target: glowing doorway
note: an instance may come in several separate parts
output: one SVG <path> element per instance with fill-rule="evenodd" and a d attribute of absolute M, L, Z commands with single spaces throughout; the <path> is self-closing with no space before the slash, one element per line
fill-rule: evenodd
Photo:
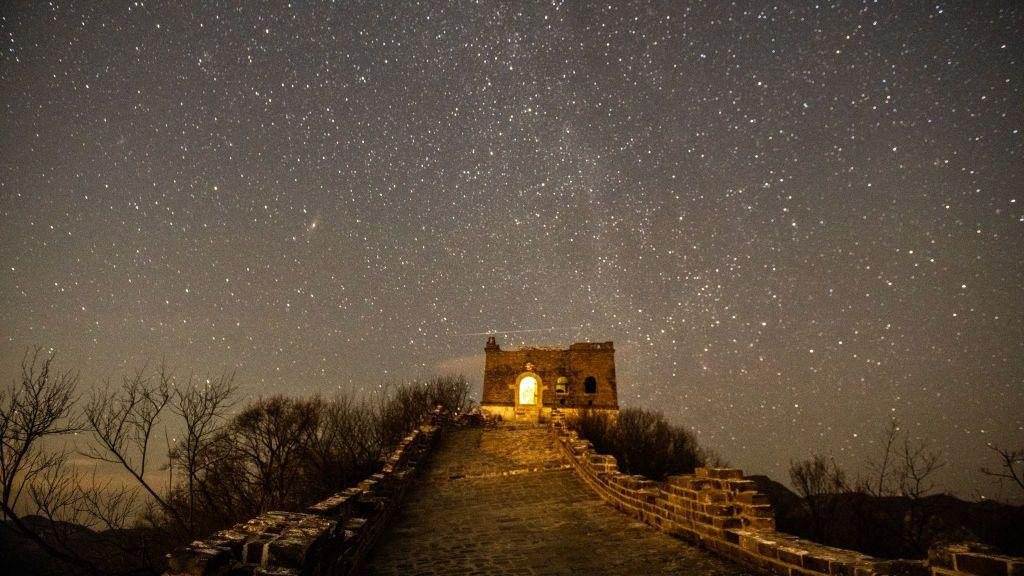
<path fill-rule="evenodd" d="M 536 378 L 532 376 L 523 376 L 519 383 L 519 404 L 524 405 L 535 405 L 537 402 L 538 383 Z"/>

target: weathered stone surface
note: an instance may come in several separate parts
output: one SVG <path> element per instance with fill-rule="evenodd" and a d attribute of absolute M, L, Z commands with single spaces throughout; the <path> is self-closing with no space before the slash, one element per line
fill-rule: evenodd
<path fill-rule="evenodd" d="M 495 413 L 507 413 L 519 407 L 515 387 L 519 374 L 530 373 L 538 379 L 540 405 L 547 411 L 553 407 L 574 408 L 618 409 L 614 355 L 614 348 L 612 342 L 571 344 L 568 349 L 530 347 L 513 350 L 502 350 L 493 338 L 489 338 L 485 351 L 485 365 L 482 400 L 483 410 Z M 559 379 L 564 379 L 563 388 L 559 391 Z"/>
<path fill-rule="evenodd" d="M 742 480 L 742 470 L 731 468 L 715 468 L 697 467 L 694 474 L 698 477 L 705 477 L 715 479 L 731 479 Z"/>
<path fill-rule="evenodd" d="M 231 558 L 229 549 L 225 547 L 215 547 L 206 545 L 201 542 L 196 542 L 191 546 L 177 550 L 168 555 L 168 565 L 171 574 L 194 576 L 218 576 L 226 572 L 230 564 Z"/>
<path fill-rule="evenodd" d="M 293 568 L 275 567 L 256 567 L 252 572 L 253 576 L 299 576 L 302 572 Z"/>
<path fill-rule="evenodd" d="M 583 481 L 609 503 L 626 513 L 666 533 L 698 541 L 708 549 L 766 574 L 784 574 L 788 576 L 927 576 L 1005 576 L 1012 573 L 1020 559 L 1000 557 L 987 550 L 965 545 L 956 545 L 932 551 L 931 565 L 924 561 L 898 560 L 880 560 L 856 552 L 819 545 L 774 530 L 774 511 L 765 496 L 756 492 L 754 482 L 743 479 L 741 470 L 729 468 L 696 468 L 695 474 L 671 476 L 663 483 L 653 483 L 643 478 L 600 469 L 603 458 L 578 436 L 554 424 L 551 431 Z M 555 411 L 553 421 L 557 424 L 562 417 Z"/>
<path fill-rule="evenodd" d="M 1007 560 L 997 556 L 971 552 L 956 554 L 956 568 L 958 571 L 977 576 L 1006 576 L 1009 572 Z"/>
<path fill-rule="evenodd" d="M 588 574 L 740 574 L 743 570 L 666 535 L 694 540 L 721 557 L 733 559 L 759 573 L 801 576 L 1024 576 L 1024 559 L 995 555 L 991 549 L 977 544 L 947 544 L 930 551 L 929 561 L 879 560 L 855 552 L 818 545 L 775 530 L 771 506 L 735 468 L 701 468 L 693 475 L 674 476 L 662 483 L 618 472 L 613 457 L 597 454 L 589 442 L 562 426 L 561 415 L 555 410 L 551 428 L 527 425 L 460 430 L 441 452 L 415 497 L 378 549 L 368 567 L 371 573 Z M 437 427 L 426 425 L 406 438 L 386 460 L 384 471 L 302 512 L 271 511 L 168 555 L 169 576 L 281 576 L 360 573 L 362 559 L 399 506 L 420 460 L 432 445 Z M 599 497 L 630 516 L 625 516 L 601 504 Z"/>
<path fill-rule="evenodd" d="M 383 471 L 372 475 L 361 482 L 308 508 L 306 512 L 270 511 L 168 554 L 168 576 L 246 576 L 257 574 L 288 576 L 295 574 L 348 574 L 358 567 L 365 553 L 399 504 L 413 477 L 414 465 L 432 448 L 440 425 L 449 423 L 438 407 L 429 421 L 406 436 L 384 461 Z"/>
<path fill-rule="evenodd" d="M 322 544 L 334 534 L 336 522 L 331 520 L 312 515 L 305 515 L 283 529 L 276 538 L 269 542 L 266 547 L 267 557 L 264 562 L 268 565 L 301 568 L 310 564 L 309 560 Z"/>
<path fill-rule="evenodd" d="M 436 453 L 427 475 L 410 493 L 407 501 L 368 559 L 366 570 L 369 574 L 671 574 L 688 575 L 743 574 L 745 570 L 625 516 L 604 504 L 565 464 L 549 431 L 543 428 L 509 427 L 500 429 L 466 429 L 454 433 Z"/>

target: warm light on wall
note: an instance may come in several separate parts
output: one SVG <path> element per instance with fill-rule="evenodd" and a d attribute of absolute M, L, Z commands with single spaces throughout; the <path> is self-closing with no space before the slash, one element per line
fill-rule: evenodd
<path fill-rule="evenodd" d="M 531 405 L 536 404 L 537 386 L 537 379 L 532 376 L 525 376 L 520 380 L 519 389 L 519 404 L 524 404 Z"/>

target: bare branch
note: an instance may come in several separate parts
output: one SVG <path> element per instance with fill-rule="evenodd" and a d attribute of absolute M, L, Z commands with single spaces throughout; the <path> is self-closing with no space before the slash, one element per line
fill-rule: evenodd
<path fill-rule="evenodd" d="M 1015 484 L 1022 490 L 1024 490 L 1024 448 L 1015 450 L 1004 448 L 989 444 L 988 448 L 995 452 L 1001 461 L 1000 463 L 1001 469 L 996 470 L 992 470 L 986 467 L 981 469 L 982 473 L 989 476 L 1012 481 Z"/>
<path fill-rule="evenodd" d="M 45 355 L 37 347 L 33 352 L 26 352 L 21 364 L 21 379 L 12 383 L 11 388 L 0 393 L 0 501 L 6 510 L 15 508 L 24 490 L 34 478 L 59 463 L 60 459 L 48 456 L 41 450 L 41 443 L 44 439 L 73 431 L 78 428 L 72 413 L 78 376 L 70 371 L 60 372 L 52 370 L 53 354 Z"/>

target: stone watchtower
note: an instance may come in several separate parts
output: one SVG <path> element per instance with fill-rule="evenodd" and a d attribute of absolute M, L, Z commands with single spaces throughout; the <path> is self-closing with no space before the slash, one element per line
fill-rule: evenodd
<path fill-rule="evenodd" d="M 549 416 L 552 408 L 557 407 L 561 410 L 571 412 L 581 409 L 618 410 L 613 342 L 575 343 L 566 348 L 526 347 L 514 350 L 502 350 L 491 335 L 485 347 L 485 367 L 481 407 L 483 411 L 510 419 L 523 419 L 538 420 Z"/>

